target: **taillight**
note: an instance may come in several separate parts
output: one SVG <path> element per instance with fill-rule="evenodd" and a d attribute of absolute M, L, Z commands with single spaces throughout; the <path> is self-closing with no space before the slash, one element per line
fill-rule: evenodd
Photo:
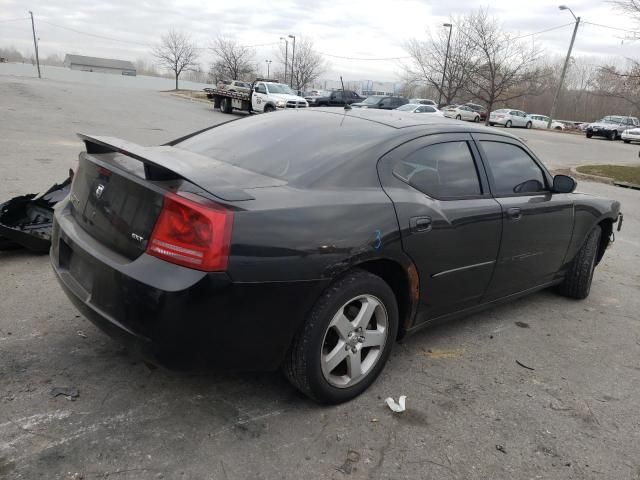
<path fill-rule="evenodd" d="M 230 246 L 233 217 L 233 213 L 219 205 L 195 195 L 187 193 L 175 194 L 170 192 L 165 195 L 162 209 L 148 243 L 146 251 L 147 253 L 172 263 L 195 269 L 206 271 L 224 271 L 227 266 Z"/>

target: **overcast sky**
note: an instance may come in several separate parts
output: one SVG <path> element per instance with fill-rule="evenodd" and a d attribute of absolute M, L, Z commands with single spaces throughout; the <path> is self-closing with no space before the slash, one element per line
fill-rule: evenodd
<path fill-rule="evenodd" d="M 85 0 L 0 0 L 0 46 L 14 46 L 26 53 L 33 49 L 28 9 L 34 12 L 41 55 L 72 53 L 134 60 L 142 58 L 150 61 L 149 48 L 170 27 L 190 33 L 198 46 L 207 47 L 218 33 L 231 35 L 245 45 L 267 45 L 255 47 L 256 61 L 262 69 L 265 59 L 272 59 L 275 68 L 279 38 L 290 34 L 311 39 L 318 51 L 332 55 L 361 58 L 405 57 L 402 45 L 410 37 L 425 38 L 427 30 L 438 29 L 449 17 L 489 5 L 490 12 L 503 23 L 505 30 L 522 35 L 573 22 L 570 12 L 557 10 L 561 0 L 499 0 L 485 1 L 461 0 L 441 1 L 398 0 L 379 2 L 372 0 L 317 1 L 299 0 L 258 1 L 246 0 L 93 0 L 89 2 Z M 623 41 L 624 32 L 586 24 L 580 26 L 573 56 L 640 57 L 640 42 Z M 329 58 L 331 68 L 324 77 L 332 78 L 341 74 L 348 80 L 398 80 L 400 68 L 398 60 L 372 61 Z M 640 27 L 605 1 L 583 0 L 567 4 L 585 21 L 638 31 Z M 570 40 L 572 25 L 531 37 L 526 41 L 535 41 L 551 57 L 565 54 Z M 117 39 L 121 42 L 88 36 L 61 27 Z M 211 58 L 203 47 L 201 60 L 204 69 L 208 67 Z"/>

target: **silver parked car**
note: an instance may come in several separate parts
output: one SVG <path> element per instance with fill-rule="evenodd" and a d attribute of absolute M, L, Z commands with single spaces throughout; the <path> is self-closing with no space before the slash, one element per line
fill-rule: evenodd
<path fill-rule="evenodd" d="M 491 126 L 497 125 L 501 125 L 507 128 L 518 127 L 531 128 L 533 124 L 531 119 L 527 115 L 527 113 L 519 110 L 507 109 L 500 109 L 490 113 L 489 122 Z"/>
<path fill-rule="evenodd" d="M 476 122 L 480 122 L 480 113 L 474 110 L 470 107 L 465 105 L 454 105 L 443 108 L 444 116 L 450 118 L 454 118 L 458 120 L 463 120 Z"/>

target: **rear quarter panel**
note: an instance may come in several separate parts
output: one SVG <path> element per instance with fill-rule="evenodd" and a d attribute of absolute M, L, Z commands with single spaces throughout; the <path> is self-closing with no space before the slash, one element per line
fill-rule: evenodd
<path fill-rule="evenodd" d="M 377 258 L 404 259 L 400 244 L 398 225 L 393 205 L 381 188 L 367 188 L 348 190 L 300 190 L 290 187 L 275 187 L 251 191 L 256 197 L 252 207 L 234 214 L 231 253 L 228 272 L 234 281 L 247 282 L 297 281 L 324 279 L 328 281 L 354 265 L 367 260 Z"/>

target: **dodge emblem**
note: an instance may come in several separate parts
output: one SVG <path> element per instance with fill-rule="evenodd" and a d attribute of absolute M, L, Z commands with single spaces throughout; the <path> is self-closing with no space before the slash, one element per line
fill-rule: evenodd
<path fill-rule="evenodd" d="M 105 187 L 101 184 L 99 184 L 96 189 L 95 191 L 95 195 L 97 199 L 101 198 L 103 192 Z"/>

